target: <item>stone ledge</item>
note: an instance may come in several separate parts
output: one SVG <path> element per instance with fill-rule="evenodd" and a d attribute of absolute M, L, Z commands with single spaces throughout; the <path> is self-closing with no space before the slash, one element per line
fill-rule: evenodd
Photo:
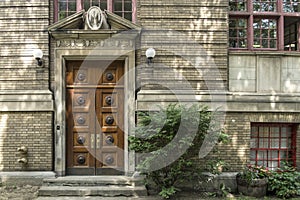
<path fill-rule="evenodd" d="M 54 107 L 53 99 L 53 95 L 51 91 L 40 90 L 28 90 L 24 91 L 18 90 L 8 90 L 6 91 L 1 91 L 0 94 L 0 107 L 1 107 L 0 111 L 53 111 Z"/>
<path fill-rule="evenodd" d="M 238 172 L 224 172 L 218 175 L 216 174 L 212 174 L 207 172 L 203 172 L 203 177 L 199 179 L 194 179 L 193 181 L 189 182 L 185 182 L 182 184 L 177 186 L 180 188 L 187 191 L 208 192 L 215 192 L 219 190 L 221 185 L 221 184 L 225 184 L 226 188 L 230 188 L 231 192 L 234 193 L 237 191 L 237 187 L 236 176 Z"/>
<path fill-rule="evenodd" d="M 7 185 L 42 185 L 43 181 L 43 179 L 48 178 L 53 178 L 55 177 L 55 173 L 50 171 L 26 171 L 20 172 L 22 171 L 16 172 L 0 172 L 0 183 Z"/>
<path fill-rule="evenodd" d="M 170 103 L 174 103 L 178 101 L 183 102 L 196 102 L 206 104 L 210 109 L 214 110 L 218 107 L 218 111 L 233 112 L 287 112 L 300 113 L 300 93 L 291 94 L 287 94 L 281 93 L 277 94 L 263 93 L 257 93 L 253 94 L 249 93 L 238 93 L 222 91 L 219 92 L 215 91 L 200 92 L 179 90 L 174 91 L 162 90 L 142 90 L 137 93 L 136 110 L 153 110 L 158 109 L 157 105 L 163 106 Z M 161 98 L 157 98 L 158 95 Z"/>

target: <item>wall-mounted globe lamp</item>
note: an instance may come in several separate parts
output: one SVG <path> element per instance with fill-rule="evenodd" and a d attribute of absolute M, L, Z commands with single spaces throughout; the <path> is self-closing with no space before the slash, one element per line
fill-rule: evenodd
<path fill-rule="evenodd" d="M 43 59 L 42 61 L 43 53 L 41 49 L 34 49 L 33 52 L 33 57 L 37 60 L 37 64 L 38 66 L 42 66 L 43 64 Z"/>
<path fill-rule="evenodd" d="M 156 53 L 154 48 L 149 48 L 146 50 L 146 54 L 145 52 L 147 59 L 147 63 L 149 64 L 153 62 L 154 61 L 152 61 L 155 56 L 155 52 Z"/>

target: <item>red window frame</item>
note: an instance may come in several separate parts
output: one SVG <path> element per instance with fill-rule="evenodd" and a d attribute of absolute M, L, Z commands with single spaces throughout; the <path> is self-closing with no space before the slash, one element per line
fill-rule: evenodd
<path fill-rule="evenodd" d="M 99 4 L 104 1 L 107 6 L 105 9 L 109 11 L 117 14 L 123 17 L 124 17 L 130 13 L 132 14 L 131 16 L 132 22 L 136 22 L 136 1 L 138 0 L 98 0 Z M 83 8 L 84 10 L 84 3 L 89 2 L 90 6 L 92 6 L 92 3 L 96 0 L 64 0 L 66 3 L 66 16 L 70 15 L 67 13 L 71 11 L 68 10 L 68 7 L 69 3 L 75 2 L 76 4 L 76 10 L 72 11 L 75 12 L 77 12 L 82 10 Z M 59 0 L 54 0 L 54 21 L 58 21 L 59 11 Z M 130 1 L 132 5 L 131 6 L 132 10 L 130 11 L 125 10 L 125 4 L 128 4 Z M 122 9 L 120 10 L 116 10 L 114 7 L 115 2 L 116 3 L 118 3 L 122 5 Z"/>
<path fill-rule="evenodd" d="M 296 140 L 297 130 L 298 124 L 294 124 L 278 123 L 251 123 L 251 131 L 250 154 L 250 163 L 258 166 L 262 165 L 271 169 L 271 170 L 275 170 L 279 167 L 280 168 L 283 162 L 287 162 L 296 167 Z M 276 163 L 276 166 L 271 166 Z"/>
<path fill-rule="evenodd" d="M 300 51 L 300 24 L 299 20 L 300 16 L 300 2 L 295 2 L 299 5 L 295 8 L 292 3 L 296 3 L 294 2 L 286 3 L 281 0 L 272 0 L 266 1 L 258 0 L 254 1 L 250 0 L 230 0 L 229 20 L 234 19 L 242 18 L 247 19 L 247 47 L 243 48 L 239 47 L 238 45 L 234 46 L 230 46 L 233 42 L 229 43 L 229 49 L 232 50 L 264 50 L 287 51 Z M 254 31 L 253 24 L 255 19 L 277 19 L 277 26 L 276 33 L 277 41 L 276 48 L 270 45 L 265 48 L 259 47 L 261 48 L 254 47 Z M 294 21 L 294 26 L 298 30 L 293 30 L 294 38 L 288 37 L 285 29 L 289 28 L 288 21 Z M 229 41 L 239 41 L 238 36 L 229 36 Z M 267 3 L 270 3 L 269 7 L 265 7 Z M 265 38 L 261 37 L 260 39 L 262 40 Z"/>

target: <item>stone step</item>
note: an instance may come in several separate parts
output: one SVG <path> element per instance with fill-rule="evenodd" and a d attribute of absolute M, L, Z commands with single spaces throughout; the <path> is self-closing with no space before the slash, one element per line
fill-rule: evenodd
<path fill-rule="evenodd" d="M 61 197 L 62 196 L 92 196 L 113 197 L 121 196 L 128 197 L 132 197 L 147 196 L 147 191 L 145 187 L 146 186 L 115 186 L 109 185 L 111 186 L 42 186 L 39 191 L 39 196 Z"/>
<path fill-rule="evenodd" d="M 108 186 L 112 185 L 125 186 L 144 186 L 144 178 L 142 177 L 138 177 L 118 176 L 65 176 L 67 177 L 63 177 L 44 179 L 43 181 L 43 185 L 46 186 Z"/>

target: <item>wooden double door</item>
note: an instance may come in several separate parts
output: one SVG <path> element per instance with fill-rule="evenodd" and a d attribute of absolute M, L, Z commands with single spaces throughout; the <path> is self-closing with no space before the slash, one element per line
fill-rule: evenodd
<path fill-rule="evenodd" d="M 67 145 L 67 174 L 72 175 L 101 175 L 122 174 L 124 166 L 124 110 L 124 82 L 123 78 L 124 70 L 124 61 L 68 61 L 66 73 L 66 93 Z"/>

